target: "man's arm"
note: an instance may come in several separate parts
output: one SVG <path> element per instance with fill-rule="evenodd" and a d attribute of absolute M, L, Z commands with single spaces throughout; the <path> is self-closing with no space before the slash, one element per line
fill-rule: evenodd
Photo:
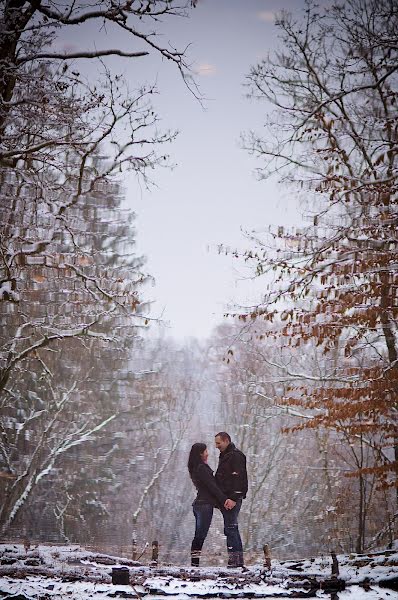
<path fill-rule="evenodd" d="M 248 482 L 246 464 L 246 457 L 242 454 L 244 453 L 236 452 L 234 454 L 232 468 L 232 475 L 234 483 L 234 492 L 237 498 L 241 499 L 245 498 L 248 490 Z"/>

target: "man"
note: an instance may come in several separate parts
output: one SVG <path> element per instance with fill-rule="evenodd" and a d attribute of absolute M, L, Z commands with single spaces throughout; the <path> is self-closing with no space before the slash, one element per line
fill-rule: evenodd
<path fill-rule="evenodd" d="M 226 537 L 228 556 L 228 567 L 232 568 L 244 566 L 243 559 L 243 548 L 241 538 L 238 527 L 238 516 L 242 505 L 242 501 L 247 495 L 248 485 L 245 455 L 239 450 L 235 446 L 231 441 L 230 435 L 225 432 L 219 432 L 215 437 L 215 442 L 216 448 L 220 451 L 219 464 L 215 476 L 216 481 L 220 489 L 227 497 L 236 503 L 229 511 L 224 507 L 222 511 L 224 522 L 224 533 Z"/>

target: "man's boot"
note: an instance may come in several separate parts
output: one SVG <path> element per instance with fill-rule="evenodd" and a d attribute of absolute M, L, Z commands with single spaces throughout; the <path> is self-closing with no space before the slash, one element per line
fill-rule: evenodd
<path fill-rule="evenodd" d="M 231 551 L 228 551 L 228 559 L 227 568 L 236 568 L 235 553 Z"/>
<path fill-rule="evenodd" d="M 243 553 L 241 552 L 228 552 L 228 562 L 227 567 L 230 568 L 244 567 L 243 557 Z"/>
<path fill-rule="evenodd" d="M 244 565 L 243 552 L 236 552 L 235 555 L 236 566 L 239 567 L 244 567 Z"/>

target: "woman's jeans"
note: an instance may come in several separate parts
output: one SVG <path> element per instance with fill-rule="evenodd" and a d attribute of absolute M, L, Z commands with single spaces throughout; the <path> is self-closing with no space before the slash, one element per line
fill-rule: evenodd
<path fill-rule="evenodd" d="M 228 554 L 228 567 L 234 567 L 243 566 L 243 548 L 241 538 L 238 527 L 238 517 L 242 504 L 242 500 L 237 500 L 234 508 L 230 510 L 221 509 L 224 521 L 224 532 L 226 539 Z M 209 504 L 193 504 L 193 510 L 196 522 L 195 536 L 192 542 L 191 549 L 191 562 L 192 566 L 199 566 L 199 561 L 202 548 L 210 527 L 213 515 L 213 505 Z"/>
<path fill-rule="evenodd" d="M 211 524 L 214 507 L 210 504 L 193 504 L 193 511 L 196 523 L 195 534 L 191 547 L 191 566 L 199 566 L 200 554 Z"/>
<path fill-rule="evenodd" d="M 242 500 L 237 500 L 234 508 L 230 510 L 223 508 L 221 509 L 224 521 L 224 533 L 226 537 L 228 556 L 228 567 L 234 567 L 243 566 L 243 548 L 240 533 L 238 527 L 238 517 L 242 504 Z"/>

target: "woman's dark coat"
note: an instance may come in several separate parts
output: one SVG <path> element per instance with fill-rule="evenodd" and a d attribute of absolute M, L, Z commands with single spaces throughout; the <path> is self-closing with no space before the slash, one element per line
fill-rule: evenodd
<path fill-rule="evenodd" d="M 212 470 L 207 463 L 202 462 L 192 471 L 192 480 L 198 492 L 193 504 L 210 504 L 219 507 L 223 506 L 228 497 L 221 491 L 216 482 Z"/>

